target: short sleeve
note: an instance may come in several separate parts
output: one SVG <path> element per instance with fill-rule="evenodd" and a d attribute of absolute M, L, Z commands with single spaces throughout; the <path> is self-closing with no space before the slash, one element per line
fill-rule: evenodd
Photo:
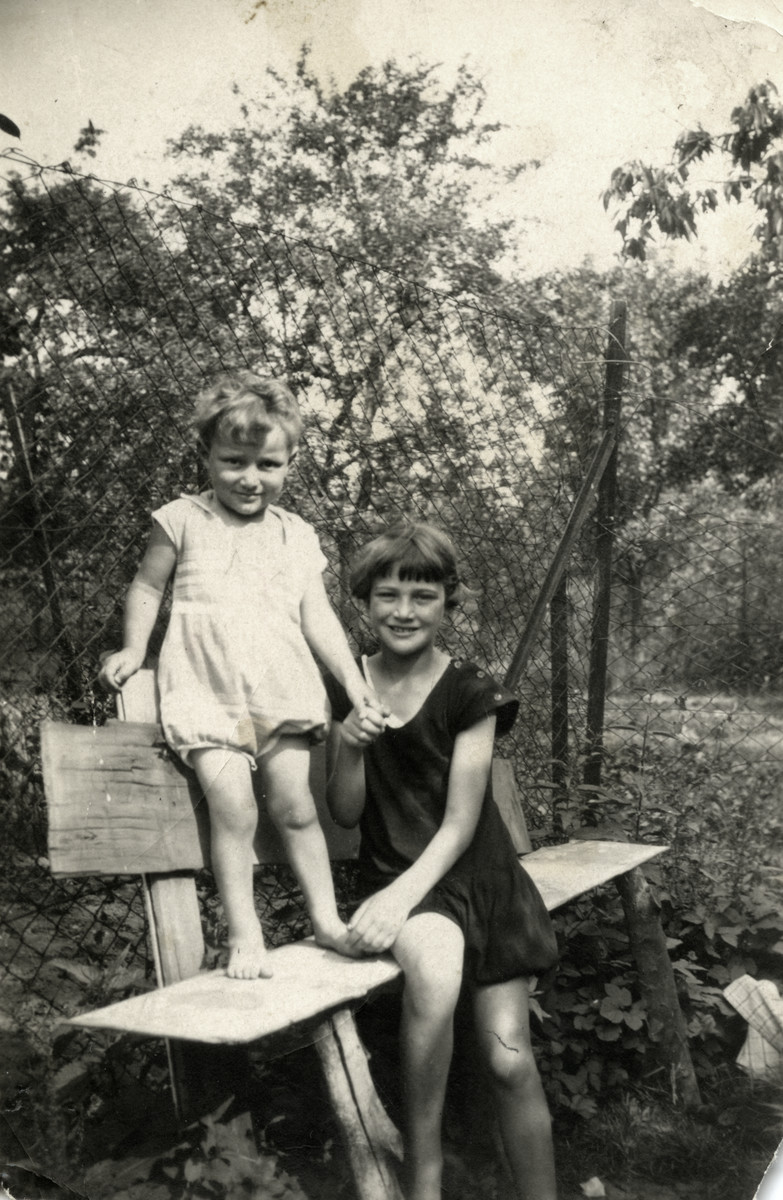
<path fill-rule="evenodd" d="M 334 676 L 327 672 L 324 676 L 324 683 L 331 708 L 333 720 L 343 721 L 351 711 L 352 705 L 344 688 Z"/>
<path fill-rule="evenodd" d="M 497 715 L 496 736 L 502 736 L 508 733 L 516 720 L 520 702 L 503 684 L 499 683 L 489 674 L 472 663 L 464 663 L 457 666 L 456 677 L 457 691 L 453 721 L 455 734 L 463 731 L 490 715 Z"/>
<path fill-rule="evenodd" d="M 306 575 L 321 575 L 329 563 L 322 551 L 315 529 L 309 524 L 295 514 L 289 513 L 284 510 L 278 510 L 285 513 L 285 518 L 295 546 L 297 555 L 302 565 Z"/>
<path fill-rule="evenodd" d="M 186 507 L 181 498 L 166 504 L 152 513 L 152 520 L 158 524 L 171 540 L 179 554 L 181 552 L 185 521 Z"/>

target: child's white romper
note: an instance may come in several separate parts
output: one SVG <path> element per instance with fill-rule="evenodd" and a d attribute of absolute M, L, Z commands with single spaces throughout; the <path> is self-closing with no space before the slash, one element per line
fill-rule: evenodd
<path fill-rule="evenodd" d="M 312 527 L 295 515 L 275 506 L 268 507 L 262 521 L 243 519 L 222 506 L 211 493 L 181 497 L 151 514 L 176 546 L 177 556 L 171 614 L 158 666 L 162 723 L 168 744 L 186 761 L 191 750 L 204 747 L 231 747 L 254 759 L 270 749 L 282 733 L 307 733 L 314 741 L 324 738 L 330 713 L 322 678 L 301 630 L 300 606 L 305 591 L 327 564 Z"/>

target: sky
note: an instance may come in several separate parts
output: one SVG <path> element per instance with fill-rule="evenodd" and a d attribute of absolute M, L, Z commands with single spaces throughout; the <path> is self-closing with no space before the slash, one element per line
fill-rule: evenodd
<path fill-rule="evenodd" d="M 290 72 L 303 42 L 311 44 L 311 66 L 325 82 L 344 87 L 365 65 L 412 56 L 438 65 L 445 81 L 464 60 L 486 85 L 486 118 L 505 123 L 492 151 L 500 163 L 540 158 L 541 170 L 525 174 L 502 201 L 523 223 L 522 261 L 539 270 L 577 265 L 588 254 L 599 268 L 613 265 L 620 243 L 599 200 L 613 169 L 630 158 L 665 163 L 677 134 L 700 123 L 713 132 L 728 128 L 729 113 L 755 82 L 780 79 L 783 59 L 783 0 L 547 0 L 234 0 L 0 0 L 0 32 L 4 49 L 0 109 L 22 129 L 21 142 L 0 133 L 0 150 L 14 146 L 39 163 L 56 163 L 70 157 L 80 129 L 90 120 L 106 132 L 92 170 L 101 177 L 121 181 L 133 178 L 160 188 L 174 168 L 165 158 L 165 143 L 193 122 L 218 130 L 237 115 L 233 81 L 252 96 L 267 66 Z M 726 211 L 697 246 L 677 252 L 683 261 L 719 272 L 742 260 L 751 244 L 753 210 L 746 204 Z"/>

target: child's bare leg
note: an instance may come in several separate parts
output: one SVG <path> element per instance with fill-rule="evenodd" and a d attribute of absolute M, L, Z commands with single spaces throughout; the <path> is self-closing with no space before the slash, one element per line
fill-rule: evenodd
<path fill-rule="evenodd" d="M 477 988 L 474 994 L 474 1012 L 479 1045 L 488 1068 L 498 1114 L 501 1135 L 519 1200 L 556 1200 L 556 1183 L 550 1115 L 530 1043 L 528 979 L 520 978 L 500 984 Z"/>
<path fill-rule="evenodd" d="M 435 913 L 423 913 L 413 917 L 405 924 L 392 950 L 405 975 L 401 1031 L 401 1052 L 405 1109 L 405 1154 L 406 1200 L 441 1200 L 441 1183 L 443 1166 L 442 1117 L 448 1076 L 453 1050 L 453 1019 L 462 979 L 464 940 L 461 930 L 447 918 Z"/>
<path fill-rule="evenodd" d="M 252 978 L 271 975 L 261 927 L 255 908 L 253 893 L 253 839 L 258 819 L 257 804 L 253 790 L 250 765 L 244 757 L 235 751 L 209 748 L 192 751 L 191 760 L 209 807 L 211 864 L 226 917 L 228 928 L 229 957 L 227 975 L 236 978 Z"/>
<path fill-rule="evenodd" d="M 268 812 L 282 838 L 288 859 L 301 887 L 318 944 L 348 953 L 346 925 L 340 919 L 337 909 L 327 845 L 309 785 L 310 750 L 308 741 L 303 737 L 285 736 L 260 761 L 265 774 Z"/>

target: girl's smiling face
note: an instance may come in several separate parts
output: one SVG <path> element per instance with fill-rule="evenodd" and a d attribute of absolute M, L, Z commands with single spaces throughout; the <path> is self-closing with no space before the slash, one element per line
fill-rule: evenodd
<path fill-rule="evenodd" d="M 256 517 L 263 514 L 269 504 L 274 504 L 280 497 L 293 457 L 285 434 L 279 426 L 274 426 L 262 442 L 241 442 L 217 436 L 213 439 L 207 459 L 207 466 L 215 496 L 224 507 L 242 517 Z"/>
<path fill-rule="evenodd" d="M 407 656 L 421 653 L 433 645 L 445 612 L 445 589 L 442 583 L 411 579 L 401 580 L 396 563 L 391 573 L 373 580 L 368 603 L 368 613 L 371 626 L 382 648 L 398 656 Z"/>

